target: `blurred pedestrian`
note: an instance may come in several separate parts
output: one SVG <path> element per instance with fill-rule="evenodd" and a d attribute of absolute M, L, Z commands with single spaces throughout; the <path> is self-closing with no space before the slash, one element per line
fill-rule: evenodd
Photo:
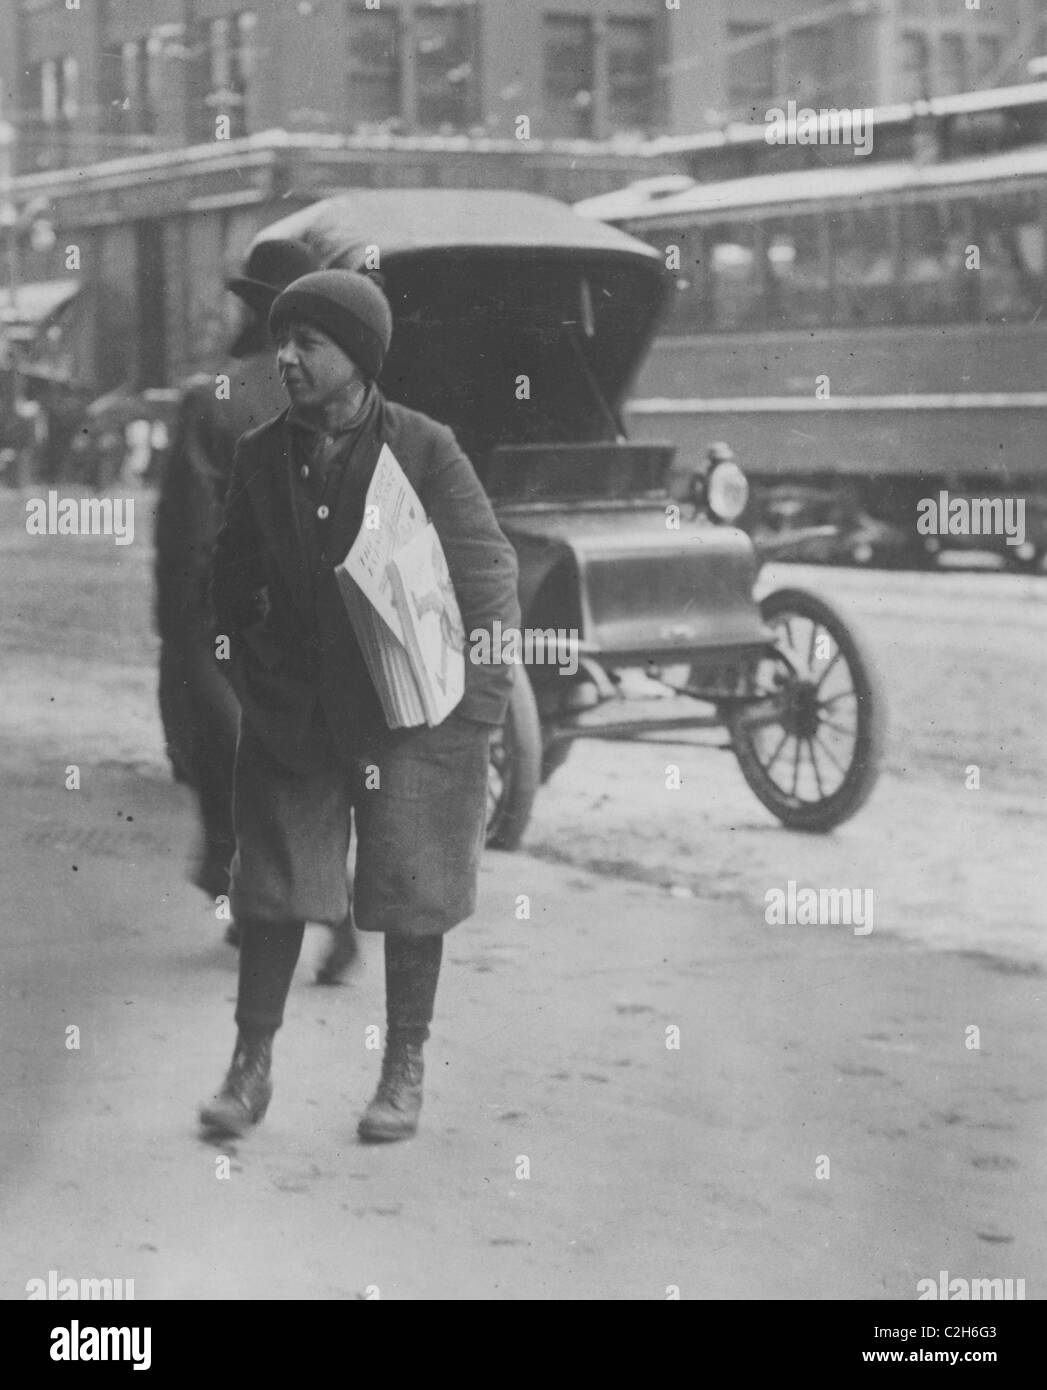
<path fill-rule="evenodd" d="M 413 485 L 441 540 L 467 632 L 519 623 L 516 555 L 497 524 L 488 498 L 449 427 L 385 400 L 376 382 L 392 335 L 392 313 L 382 290 L 360 273 L 337 270 L 306 275 L 278 296 L 269 315 L 291 408 L 241 440 L 215 555 L 212 589 L 217 629 L 233 638 L 233 670 L 244 716 L 235 769 L 234 815 L 237 846 L 230 893 L 242 934 L 234 1057 L 219 1093 L 200 1113 L 207 1135 L 240 1136 L 264 1116 L 271 1096 L 271 1054 L 308 920 L 337 922 L 346 909 L 344 869 L 353 822 L 357 841 L 353 904 L 360 930 L 385 932 L 386 1040 L 380 1083 L 357 1131 L 365 1141 L 402 1139 L 416 1132 L 422 1100 L 423 1045 L 428 1037 L 446 932 L 472 914 L 485 827 L 490 733 L 505 718 L 513 667 L 466 664 L 465 696 L 441 725 L 389 730 L 333 573 L 362 525 L 366 492 L 383 444 L 388 444 Z"/>
<path fill-rule="evenodd" d="M 160 705 L 174 773 L 195 788 L 204 842 L 192 881 L 213 899 L 229 893 L 229 867 L 235 847 L 232 823 L 232 775 L 240 711 L 234 693 L 215 664 L 208 595 L 210 561 L 221 518 L 237 439 L 282 409 L 286 401 L 266 320 L 275 295 L 293 280 L 319 266 L 309 247 L 294 239 L 259 242 L 250 253 L 243 274 L 227 282 L 244 306 L 230 359 L 218 375 L 199 374 L 187 383 L 174 429 L 170 455 L 161 486 L 156 528 L 156 617 L 161 638 Z M 350 912 L 334 935 L 318 978 L 325 984 L 339 981 L 357 953 Z M 226 934 L 232 945 L 239 943 L 239 929 L 234 920 Z"/>

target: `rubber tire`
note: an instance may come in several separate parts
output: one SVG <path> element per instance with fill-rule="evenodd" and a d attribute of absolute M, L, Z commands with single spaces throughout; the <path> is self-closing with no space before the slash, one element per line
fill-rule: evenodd
<path fill-rule="evenodd" d="M 849 665 L 858 702 L 859 716 L 854 756 L 840 788 L 825 800 L 795 808 L 766 776 L 737 715 L 729 720 L 732 743 L 744 777 L 758 799 L 790 830 L 825 834 L 852 817 L 866 801 L 877 783 L 886 739 L 886 703 L 881 683 L 864 646 L 834 608 L 818 596 L 801 589 L 781 589 L 766 596 L 759 607 L 765 623 L 787 611 L 813 619 L 827 630 Z"/>
<path fill-rule="evenodd" d="M 542 737 L 538 710 L 531 684 L 524 666 L 516 666 L 507 716 L 501 732 L 501 742 L 507 753 L 504 769 L 505 789 L 502 799 L 489 819 L 486 834 L 486 846 L 511 852 L 519 847 L 528 823 L 541 777 Z M 492 750 L 496 745 L 496 737 L 491 738 Z"/>

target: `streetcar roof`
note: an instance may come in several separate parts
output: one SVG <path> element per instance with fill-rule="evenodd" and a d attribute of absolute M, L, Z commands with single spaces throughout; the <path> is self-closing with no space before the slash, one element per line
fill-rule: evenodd
<path fill-rule="evenodd" d="M 571 207 L 552 198 L 524 192 L 456 189 L 378 190 L 363 189 L 330 197 L 293 213 L 261 230 L 255 243 L 276 238 L 300 238 L 313 247 L 325 263 L 363 267 L 368 247 L 377 246 L 383 260 L 389 257 L 445 251 L 514 251 L 529 258 L 547 253 L 627 256 L 639 261 L 659 260 L 648 245 L 613 227 L 578 216 Z"/>
<path fill-rule="evenodd" d="M 989 183 L 1006 183 L 1022 177 L 1036 178 L 1047 174 L 1047 145 L 947 163 L 919 164 L 904 162 L 865 165 L 857 155 L 854 165 L 792 171 L 695 185 L 681 192 L 654 195 L 642 184 L 579 202 L 574 209 L 580 216 L 630 224 L 668 225 L 684 217 L 779 210 L 782 206 L 832 204 L 895 194 L 961 191 L 966 187 Z"/>
<path fill-rule="evenodd" d="M 918 118 L 937 118 L 981 114 L 988 111 L 1014 109 L 1027 106 L 1047 105 L 1047 81 L 1040 80 L 1001 88 L 987 89 L 873 107 L 873 126 L 903 125 Z M 765 120 L 729 121 L 719 129 L 686 135 L 660 136 L 648 142 L 645 152 L 651 155 L 693 153 L 764 142 L 768 125 Z M 818 107 L 802 100 L 795 103 L 798 109 L 812 108 L 819 113 L 819 127 L 828 127 L 840 108 Z"/>

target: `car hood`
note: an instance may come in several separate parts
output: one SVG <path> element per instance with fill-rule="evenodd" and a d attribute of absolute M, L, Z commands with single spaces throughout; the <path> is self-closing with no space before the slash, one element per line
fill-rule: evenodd
<path fill-rule="evenodd" d="M 516 549 L 520 564 L 520 598 L 526 624 L 537 627 L 576 626 L 589 651 L 614 663 L 680 658 L 689 653 L 754 647 L 765 643 L 768 637 L 752 595 L 758 563 L 751 542 L 742 531 L 701 519 L 673 528 L 666 525 L 665 504 L 576 508 L 499 508 L 499 522 Z"/>

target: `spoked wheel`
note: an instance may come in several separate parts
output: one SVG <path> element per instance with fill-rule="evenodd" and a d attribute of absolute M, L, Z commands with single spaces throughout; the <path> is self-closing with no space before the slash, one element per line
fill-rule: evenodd
<path fill-rule="evenodd" d="M 761 703 L 737 708 L 728 718 L 733 745 L 746 780 L 760 801 L 790 829 L 825 833 L 852 816 L 869 797 L 878 776 L 886 729 L 885 705 L 878 680 L 858 640 L 830 604 L 803 590 L 786 589 L 770 594 L 761 605 L 762 618 L 777 635 L 776 650 L 760 659 L 750 675 L 750 691 Z"/>
<path fill-rule="evenodd" d="M 489 847 L 510 850 L 518 848 L 527 825 L 540 778 L 542 759 L 542 736 L 537 706 L 529 678 L 523 666 L 516 666 L 506 722 L 502 727 L 493 731 L 490 741 L 486 843 Z"/>

